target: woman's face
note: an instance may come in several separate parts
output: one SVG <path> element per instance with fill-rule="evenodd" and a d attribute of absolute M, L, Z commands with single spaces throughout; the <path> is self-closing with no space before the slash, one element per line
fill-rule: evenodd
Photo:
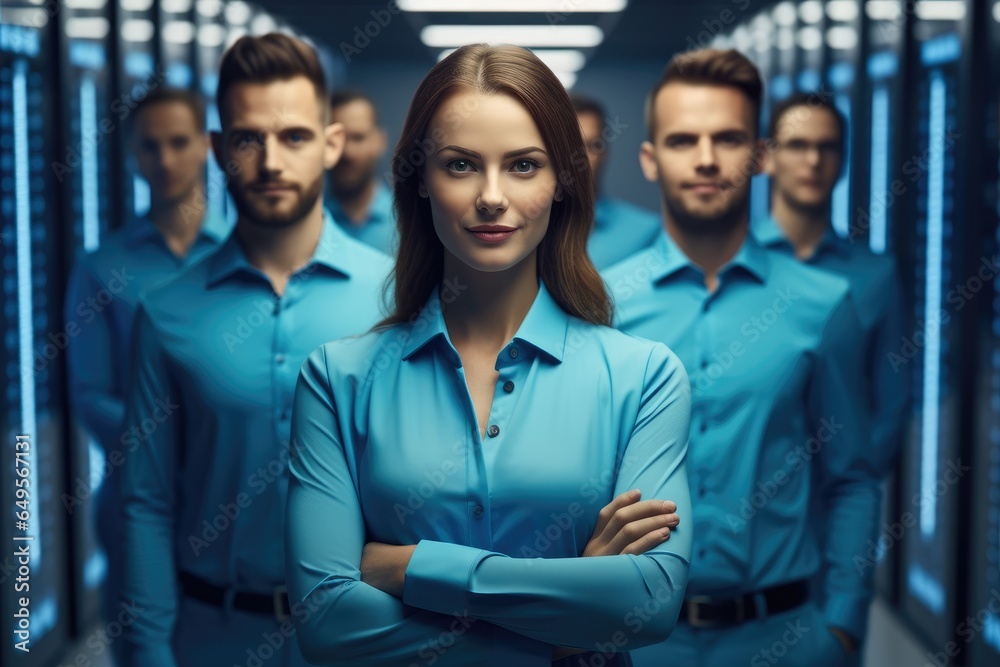
<path fill-rule="evenodd" d="M 547 231 L 552 203 L 559 199 L 556 170 L 537 126 L 526 108 L 512 96 L 459 91 L 446 98 L 438 107 L 430 123 L 433 147 L 424 169 L 419 193 L 429 199 L 435 229 L 447 252 L 473 269 L 486 272 L 504 271 L 531 257 Z"/>

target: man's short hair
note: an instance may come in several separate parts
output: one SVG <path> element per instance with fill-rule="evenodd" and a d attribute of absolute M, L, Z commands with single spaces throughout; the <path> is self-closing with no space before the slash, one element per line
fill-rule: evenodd
<path fill-rule="evenodd" d="M 369 106 L 372 112 L 374 122 L 377 127 L 381 127 L 381 124 L 377 107 L 373 99 L 367 94 L 359 89 L 353 88 L 343 88 L 335 91 L 331 94 L 329 103 L 331 110 L 337 109 L 350 103 L 359 101 L 364 102 Z"/>
<path fill-rule="evenodd" d="M 754 127 L 755 133 L 759 122 L 763 86 L 758 69 L 749 59 L 736 50 L 700 49 L 675 55 L 668 63 L 660 79 L 647 97 L 645 113 L 648 138 L 653 141 L 655 128 L 654 104 L 657 95 L 664 86 L 676 82 L 730 87 L 737 88 L 751 101 L 754 113 Z"/>
<path fill-rule="evenodd" d="M 201 97 L 187 90 L 169 87 L 158 87 L 150 90 L 147 95 L 137 102 L 133 112 L 133 119 L 137 118 L 143 111 L 159 104 L 174 103 L 179 103 L 188 107 L 192 112 L 198 132 L 203 134 L 206 130 L 206 115 L 205 106 Z"/>
<path fill-rule="evenodd" d="M 596 115 L 603 124 L 607 116 L 606 111 L 602 104 L 595 99 L 588 96 L 576 93 L 571 93 L 570 98 L 573 105 L 574 109 L 578 115 L 585 113 L 590 113 Z"/>
<path fill-rule="evenodd" d="M 262 84 L 304 76 L 313 84 L 321 109 L 322 119 L 325 123 L 328 112 L 327 85 L 321 63 L 314 49 L 301 40 L 283 33 L 272 32 L 261 36 L 246 35 L 238 39 L 224 54 L 220 66 L 216 99 L 220 114 L 224 119 L 226 94 L 232 86 L 245 83 Z"/>
<path fill-rule="evenodd" d="M 767 135 L 768 139 L 775 139 L 779 123 L 788 112 L 799 107 L 805 107 L 811 110 L 824 110 L 828 112 L 835 118 L 839 130 L 840 154 L 843 155 L 847 139 L 847 119 L 830 98 L 818 92 L 810 93 L 796 93 L 776 104 L 772 110 L 768 126 Z"/>

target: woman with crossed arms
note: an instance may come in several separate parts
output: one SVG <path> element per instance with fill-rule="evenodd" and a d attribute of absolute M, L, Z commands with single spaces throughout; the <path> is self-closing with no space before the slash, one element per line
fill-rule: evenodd
<path fill-rule="evenodd" d="M 563 85 L 536 56 L 519 47 L 471 45 L 459 49 L 430 70 L 414 96 L 392 164 L 400 243 L 394 274 L 394 308 L 384 323 L 365 335 L 326 344 L 311 355 L 301 370 L 294 406 L 286 542 L 289 592 L 303 654 L 315 664 L 548 666 L 552 664 L 628 665 L 627 650 L 663 641 L 674 627 L 683 598 L 691 549 L 689 525 L 690 501 L 685 468 L 691 393 L 684 368 L 668 347 L 610 329 L 612 304 L 585 250 L 595 201 L 587 160 L 576 115 Z"/>

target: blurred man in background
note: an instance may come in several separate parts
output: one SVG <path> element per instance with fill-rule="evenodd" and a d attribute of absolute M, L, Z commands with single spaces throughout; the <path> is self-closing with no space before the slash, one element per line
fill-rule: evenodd
<path fill-rule="evenodd" d="M 394 254 L 397 236 L 392 193 L 377 177 L 378 163 L 387 150 L 387 139 L 385 131 L 380 125 L 378 113 L 373 100 L 360 91 L 346 89 L 333 93 L 330 102 L 332 123 L 340 123 L 345 127 L 346 143 L 340 160 L 330 172 L 328 180 L 333 197 L 329 205 L 335 221 L 352 237 L 387 254 Z"/>
<path fill-rule="evenodd" d="M 102 482 L 96 497 L 96 530 L 108 564 L 102 600 L 105 617 L 109 622 L 119 616 L 123 567 L 120 485 L 121 441 L 130 353 L 130 333 L 139 298 L 152 287 L 170 277 L 217 247 L 230 229 L 224 220 L 206 216 L 204 172 L 209 146 L 203 104 L 194 94 L 181 90 L 160 88 L 152 90 L 133 110 L 131 146 L 140 173 L 150 185 L 150 209 L 146 215 L 129 220 L 123 228 L 108 235 L 98 250 L 79 259 L 71 274 L 65 306 L 65 319 L 79 326 L 79 335 L 68 339 L 69 394 L 76 418 L 102 447 L 111 473 Z M 120 661 L 120 641 L 111 646 Z"/>
<path fill-rule="evenodd" d="M 598 196 L 595 209 L 595 223 L 588 242 L 588 252 L 597 269 L 602 270 L 649 246 L 659 235 L 661 227 L 660 216 L 622 200 L 612 198 L 602 194 L 600 186 L 604 167 L 608 154 L 608 144 L 620 135 L 605 131 L 608 126 L 606 110 L 595 100 L 575 93 L 571 98 L 576 110 Z"/>

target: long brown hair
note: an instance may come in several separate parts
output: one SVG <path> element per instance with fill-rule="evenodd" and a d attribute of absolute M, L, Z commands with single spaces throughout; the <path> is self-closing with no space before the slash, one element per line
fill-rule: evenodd
<path fill-rule="evenodd" d="M 431 69 L 414 94 L 391 165 L 400 246 L 393 272 L 394 310 L 379 326 L 406 322 L 416 315 L 442 279 L 444 268 L 444 248 L 434 229 L 429 201 L 418 194 L 424 164 L 434 148 L 434 138 L 443 129 L 430 127 L 430 122 L 441 101 L 459 89 L 485 94 L 506 94 L 518 100 L 533 117 L 552 159 L 563 195 L 562 201 L 553 202 L 548 229 L 537 250 L 538 275 L 556 302 L 567 313 L 596 324 L 610 324 L 613 309 L 601 279 L 587 253 L 586 244 L 594 221 L 594 184 L 576 115 L 567 92 L 554 74 L 531 52 L 520 47 L 478 44 L 462 46 Z"/>

